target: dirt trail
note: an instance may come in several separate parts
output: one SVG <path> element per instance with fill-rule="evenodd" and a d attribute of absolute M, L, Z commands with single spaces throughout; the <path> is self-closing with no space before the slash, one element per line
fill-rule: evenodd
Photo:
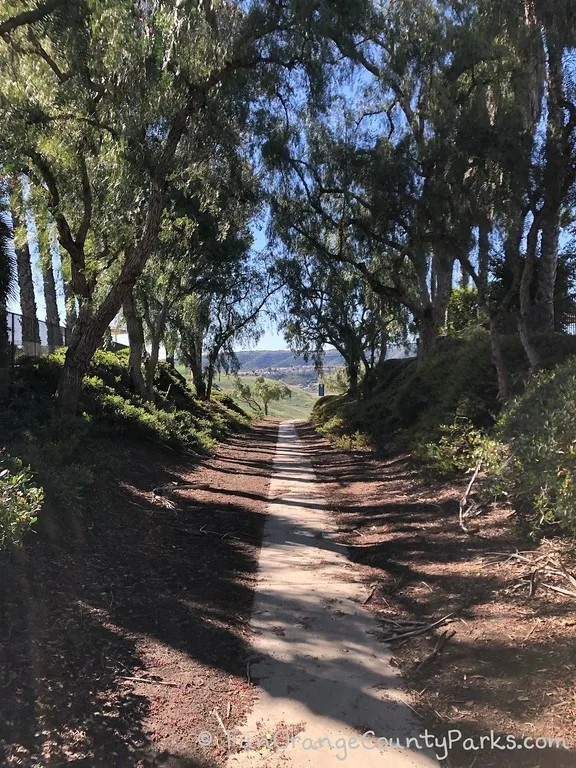
<path fill-rule="evenodd" d="M 230 728 L 242 719 L 254 696 L 246 675 L 248 628 L 259 549 L 268 501 L 268 486 L 277 437 L 277 424 L 271 419 L 227 440 L 212 457 L 200 461 L 189 454 L 126 440 L 101 445 L 110 457 L 111 472 L 98 478 L 82 511 L 83 537 L 70 524 L 70 513 L 54 508 L 43 514 L 37 534 L 29 537 L 19 557 L 0 556 L 0 765 L 23 768 L 55 768 L 67 764 L 104 768 L 220 766 L 228 753 L 216 744 L 209 754 L 196 742 L 199 730 L 219 730 L 215 709 Z M 166 506 L 154 499 L 153 488 L 171 483 L 200 483 L 201 487 L 169 495 Z"/>
<path fill-rule="evenodd" d="M 396 768 L 430 768 L 438 763 L 427 751 L 405 748 L 407 738 L 421 733 L 421 726 L 408 705 L 398 672 L 390 664 L 390 651 L 377 640 L 378 624 L 362 604 L 367 596 L 347 557 L 347 548 L 334 539 L 335 527 L 293 424 L 282 423 L 270 489 L 271 499 L 259 564 L 260 570 L 252 619 L 254 656 L 249 672 L 258 689 L 258 700 L 246 724 L 232 738 L 237 746 L 243 738 L 249 742 L 230 758 L 229 766 L 260 765 L 264 756 L 267 765 L 294 766 L 340 766 L 345 758 L 346 766 L 388 766 Z M 371 731 L 377 737 L 393 740 L 392 747 L 363 734 Z"/>
<path fill-rule="evenodd" d="M 370 450 L 351 452 L 335 450 L 308 425 L 299 425 L 298 431 L 332 511 L 338 531 L 337 541 L 346 546 L 357 577 L 373 592 L 366 606 L 383 625 L 382 634 L 389 634 L 389 621 L 417 620 L 427 623 L 454 611 L 456 619 L 435 630 L 392 645 L 392 663 L 400 669 L 413 698 L 413 705 L 439 740 L 457 731 L 450 753 L 450 768 L 571 768 L 576 767 L 576 620 L 574 599 L 539 586 L 530 595 L 530 564 L 495 553 L 525 552 L 531 559 L 562 551 L 567 568 L 576 572 L 576 554 L 567 540 L 560 537 L 533 542 L 509 508 L 494 504 L 471 522 L 474 532 L 467 536 L 458 525 L 459 502 L 469 479 L 449 483 L 428 475 L 406 456 L 385 456 Z M 445 631 L 448 635 L 439 653 L 434 653 Z"/>

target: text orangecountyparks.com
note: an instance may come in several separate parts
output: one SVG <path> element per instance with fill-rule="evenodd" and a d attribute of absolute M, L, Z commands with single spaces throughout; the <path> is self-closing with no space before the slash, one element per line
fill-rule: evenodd
<path fill-rule="evenodd" d="M 457 748 L 470 752 L 559 749 L 569 750 L 573 747 L 562 737 L 522 737 L 514 735 L 504 735 L 491 731 L 487 734 L 468 738 L 460 731 L 455 729 L 442 736 L 435 735 L 426 729 L 416 736 L 403 738 L 378 736 L 374 731 L 369 730 L 356 737 L 330 737 L 321 735 L 314 738 L 292 733 L 291 728 L 279 729 L 272 732 L 247 735 L 238 729 L 233 729 L 225 731 L 228 749 L 264 752 L 297 749 L 305 751 L 314 751 L 327 750 L 336 752 L 335 757 L 345 762 L 351 752 L 358 750 L 390 749 L 427 750 L 434 753 L 437 759 L 445 760 L 453 749 Z M 209 747 L 217 741 L 210 731 L 201 731 L 197 736 L 197 742 L 200 746 Z"/>

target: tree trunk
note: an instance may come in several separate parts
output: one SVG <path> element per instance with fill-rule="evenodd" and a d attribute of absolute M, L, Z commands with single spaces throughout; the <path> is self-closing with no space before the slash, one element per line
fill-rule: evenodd
<path fill-rule="evenodd" d="M 533 331 L 553 333 L 554 329 L 554 298 L 557 270 L 561 213 L 564 194 L 564 177 L 570 165 L 570 152 L 566 158 L 563 152 L 564 117 L 562 104 L 564 97 L 564 78 L 562 56 L 562 48 L 556 45 L 553 35 L 547 35 L 548 64 L 547 123 L 544 181 L 544 201 L 541 218 L 541 228 L 542 234 L 540 260 L 538 264 L 536 293 L 531 325 Z"/>
<path fill-rule="evenodd" d="M 359 370 L 359 363 L 355 360 L 348 361 L 346 366 L 349 383 L 349 392 L 352 396 L 356 396 L 358 392 Z"/>
<path fill-rule="evenodd" d="M 202 338 L 199 332 L 191 345 L 192 348 L 188 350 L 188 361 L 190 366 L 192 379 L 198 397 L 204 401 L 206 398 L 206 384 L 203 376 L 202 353 Z"/>
<path fill-rule="evenodd" d="M 43 285 L 46 308 L 47 335 L 49 348 L 51 352 L 57 347 L 62 346 L 63 340 L 58 309 L 55 279 L 51 261 L 46 261 L 42 266 Z"/>
<path fill-rule="evenodd" d="M 72 289 L 70 280 L 63 279 L 66 315 L 65 344 L 69 344 L 71 339 L 72 333 L 77 319 L 76 302 Z"/>
<path fill-rule="evenodd" d="M 129 372 L 134 389 L 144 400 L 148 400 L 149 396 L 142 372 L 142 364 L 144 349 L 144 334 L 142 323 L 135 310 L 133 300 L 132 292 L 129 292 L 123 303 L 123 312 L 126 323 L 129 340 Z"/>
<path fill-rule="evenodd" d="M 47 341 L 50 352 L 63 345 L 63 338 L 58 307 L 55 275 L 54 274 L 52 254 L 52 246 L 49 232 L 48 217 L 45 211 L 35 211 L 35 221 L 39 259 L 42 276 L 44 298 L 45 302 L 47 333 Z"/>
<path fill-rule="evenodd" d="M 434 322 L 437 334 L 446 327 L 447 321 L 448 307 L 451 295 L 453 278 L 454 258 L 443 253 L 440 246 L 436 246 L 434 251 L 433 262 L 434 288 L 432 307 Z"/>
<path fill-rule="evenodd" d="M 76 411 L 82 388 L 82 383 L 95 352 L 102 342 L 104 331 L 107 326 L 98 316 L 86 317 L 86 309 L 81 308 L 72 335 L 66 355 L 65 362 L 60 378 L 57 391 L 58 408 L 64 416 L 72 416 Z"/>
<path fill-rule="evenodd" d="M 151 351 L 146 366 L 146 385 L 150 399 L 154 399 L 154 392 L 153 388 L 154 382 L 154 378 L 158 364 L 160 345 L 165 334 L 166 320 L 170 295 L 170 289 L 169 287 L 167 293 L 164 297 L 160 310 L 154 315 L 154 313 L 150 316 L 149 331 L 151 339 Z"/>
<path fill-rule="evenodd" d="M 28 243 L 27 229 L 19 213 L 22 196 L 22 192 L 19 183 L 12 183 L 12 215 L 15 243 L 17 274 L 22 321 L 22 340 L 24 351 L 28 354 L 40 354 L 40 338 L 31 261 L 31 256 Z"/>
<path fill-rule="evenodd" d="M 497 374 L 498 388 L 498 399 L 503 403 L 510 395 L 510 379 L 508 369 L 502 351 L 500 334 L 496 317 L 490 313 L 489 314 L 491 349 L 491 359 Z"/>
<path fill-rule="evenodd" d="M 205 396 L 207 400 L 210 400 L 212 392 L 213 386 L 214 377 L 215 373 L 216 361 L 212 356 L 209 356 L 208 365 L 206 387 L 206 391 Z"/>
<path fill-rule="evenodd" d="M 0 368 L 4 367 L 9 365 L 11 357 L 11 347 L 8 329 L 8 325 L 7 302 L 11 292 L 13 275 L 12 272 L 12 262 L 10 254 L 11 246 L 11 232 L 6 222 L 0 217 Z"/>
<path fill-rule="evenodd" d="M 424 309 L 417 321 L 419 333 L 418 354 L 418 359 L 425 359 L 432 351 L 435 347 L 438 339 L 438 330 L 432 306 L 430 305 Z"/>
<path fill-rule="evenodd" d="M 530 322 L 531 316 L 531 290 L 533 282 L 539 231 L 540 231 L 540 212 L 535 212 L 527 238 L 526 254 L 523 273 L 521 278 L 519 294 L 520 304 L 520 310 L 518 320 L 519 335 L 530 365 L 530 372 L 533 373 L 540 365 L 540 357 L 532 342 Z"/>
<path fill-rule="evenodd" d="M 75 325 L 56 393 L 58 409 L 62 415 L 73 415 L 77 408 L 84 376 L 106 329 L 119 311 L 125 298 L 136 282 L 157 244 L 166 191 L 167 179 L 176 151 L 198 97 L 194 93 L 173 120 L 165 143 L 163 152 L 150 184 L 145 224 L 139 243 L 131 252 L 127 253 L 119 276 L 98 309 L 91 313 L 87 310 L 87 300 L 81 305 L 78 320 Z"/>

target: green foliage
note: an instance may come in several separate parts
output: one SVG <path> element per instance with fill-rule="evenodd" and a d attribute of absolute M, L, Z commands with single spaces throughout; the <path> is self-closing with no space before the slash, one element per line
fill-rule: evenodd
<path fill-rule="evenodd" d="M 292 390 L 287 386 L 280 382 L 267 379 L 262 376 L 257 377 L 253 384 L 246 383 L 237 375 L 234 380 L 234 392 L 237 397 L 248 405 L 253 409 L 267 416 L 270 403 L 276 402 L 292 397 Z"/>
<path fill-rule="evenodd" d="M 496 437 L 509 451 L 510 459 L 499 475 L 494 473 L 494 479 L 525 512 L 535 527 L 544 524 L 559 524 L 576 533 L 576 358 L 572 358 L 552 371 L 539 373 L 529 384 L 524 394 L 518 398 L 503 412 L 496 429 Z"/>
<path fill-rule="evenodd" d="M 12 453 L 32 467 L 49 500 L 72 510 L 81 504 L 83 494 L 94 481 L 96 474 L 109 469 L 110 441 L 132 439 L 153 441 L 205 453 L 213 448 L 216 442 L 232 430 L 238 430 L 248 423 L 247 417 L 232 403 L 203 403 L 194 398 L 184 379 L 167 365 L 161 364 L 157 377 L 156 405 L 142 400 L 130 389 L 126 354 L 99 350 L 92 361 L 89 376 L 85 378 L 82 400 L 82 415 L 60 423 L 53 421 L 51 397 L 63 363 L 64 353 L 60 350 L 42 358 L 22 358 L 14 372 L 14 383 L 11 395 L 11 407 L 0 412 L 0 428 Z"/>
<path fill-rule="evenodd" d="M 505 445 L 482 430 L 475 428 L 467 418 L 459 418 L 449 425 L 441 425 L 440 430 L 441 438 L 435 442 L 415 441 L 412 450 L 413 455 L 439 474 L 447 476 L 470 471 L 480 463 L 484 475 L 495 478 L 499 475 L 508 458 L 508 452 Z M 489 487 L 494 495 L 500 495 L 503 489 L 491 480 Z"/>
<path fill-rule="evenodd" d="M 317 431 L 332 442 L 336 448 L 347 451 L 361 449 L 370 445 L 370 437 L 359 429 L 352 431 L 350 425 L 343 416 L 335 414 L 326 418 L 326 421 L 322 420 L 321 412 L 327 413 L 327 404 L 333 401 L 326 397 L 314 408 L 313 415 L 313 420 L 317 426 Z"/>
<path fill-rule="evenodd" d="M 447 330 L 452 333 L 458 333 L 478 326 L 479 322 L 478 291 L 473 287 L 461 287 L 459 288 L 453 288 L 451 294 L 448 306 L 448 317 Z"/>
<path fill-rule="evenodd" d="M 18 545 L 24 535 L 36 521 L 43 504 L 44 491 L 33 482 L 33 476 L 20 460 L 12 459 L 4 449 L 0 453 L 0 549 L 13 545 Z"/>

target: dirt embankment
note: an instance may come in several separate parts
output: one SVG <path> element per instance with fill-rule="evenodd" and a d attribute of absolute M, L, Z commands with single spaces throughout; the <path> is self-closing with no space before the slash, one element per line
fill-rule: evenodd
<path fill-rule="evenodd" d="M 382 638 L 410 630 L 418 622 L 425 625 L 454 612 L 454 617 L 435 629 L 393 642 L 394 657 L 415 697 L 415 708 L 432 731 L 441 736 L 452 729 L 462 732 L 462 742 L 451 751 L 451 765 L 465 768 L 528 768 L 576 765 L 576 600 L 542 586 L 551 579 L 537 572 L 531 597 L 530 578 L 537 558 L 559 550 L 562 560 L 573 569 L 573 555 L 564 541 L 549 541 L 537 546 L 521 533 L 509 509 L 495 508 L 472 521 L 477 532 L 467 536 L 458 525 L 459 502 L 466 485 L 430 483 L 406 457 L 380 458 L 371 452 L 342 453 L 333 449 L 308 426 L 300 426 L 300 432 L 339 524 L 341 535 L 366 581 L 366 604 L 381 620 Z M 462 749 L 463 738 L 490 737 L 491 730 L 495 737 L 514 736 L 521 744 L 524 737 L 564 738 L 573 750 L 516 748 L 503 750 L 486 739 L 482 750 Z M 526 552 L 525 559 L 499 554 L 519 552 Z"/>
<path fill-rule="evenodd" d="M 251 703 L 252 691 L 246 679 L 247 635 L 260 542 L 267 503 L 267 492 L 278 427 L 271 420 L 233 438 L 218 449 L 216 456 L 195 466 L 191 456 L 141 445 L 106 447 L 113 455 L 114 473 L 98 479 L 85 509 L 71 516 L 55 510 L 46 513 L 39 531 L 14 558 L 0 560 L 0 764 L 4 766 L 55 766 L 71 764 L 108 768 L 151 765 L 202 766 L 207 752 L 195 743 L 200 730 L 218 731 L 215 709 L 229 727 L 238 723 Z M 153 488 L 173 483 L 200 483 L 198 487 L 154 497 Z M 225 759 L 210 750 L 210 766 Z"/>

